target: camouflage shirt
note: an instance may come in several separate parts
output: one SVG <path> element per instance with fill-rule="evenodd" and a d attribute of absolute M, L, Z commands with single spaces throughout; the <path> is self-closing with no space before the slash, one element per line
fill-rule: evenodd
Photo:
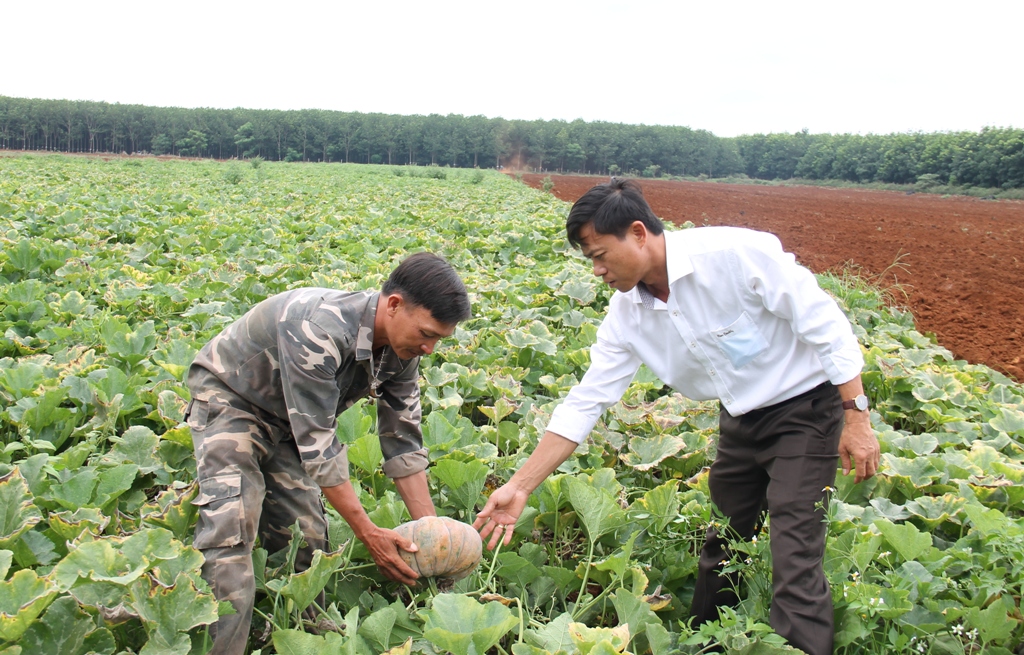
<path fill-rule="evenodd" d="M 192 366 L 207 370 L 236 395 L 281 421 L 294 437 L 305 470 L 320 487 L 334 486 L 348 479 L 346 448 L 336 439 L 336 417 L 370 392 L 373 329 L 379 292 L 349 292 L 320 288 L 306 288 L 284 292 L 260 302 L 201 349 Z M 377 354 L 372 361 L 379 369 L 378 425 L 384 473 L 395 479 L 425 470 L 428 460 L 422 444 L 418 357 L 402 361 L 391 349 L 387 349 L 382 363 Z"/>

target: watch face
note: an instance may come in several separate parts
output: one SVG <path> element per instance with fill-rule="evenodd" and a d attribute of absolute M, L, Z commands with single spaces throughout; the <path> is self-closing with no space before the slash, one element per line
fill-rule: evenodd
<path fill-rule="evenodd" d="M 868 400 L 865 395 L 861 394 L 861 395 L 856 396 L 854 400 L 856 408 L 861 411 L 866 411 L 868 408 Z"/>

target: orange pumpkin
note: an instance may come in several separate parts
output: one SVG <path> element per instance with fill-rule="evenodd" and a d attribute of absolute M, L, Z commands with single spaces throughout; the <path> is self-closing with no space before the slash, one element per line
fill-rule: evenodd
<path fill-rule="evenodd" d="M 482 556 L 482 541 L 477 531 L 467 524 L 445 517 L 426 516 L 414 521 L 405 523 L 395 528 L 395 532 L 415 543 L 420 549 L 415 553 L 399 550 L 404 561 L 422 577 L 440 577 L 456 580 L 466 577 L 477 568 Z"/>

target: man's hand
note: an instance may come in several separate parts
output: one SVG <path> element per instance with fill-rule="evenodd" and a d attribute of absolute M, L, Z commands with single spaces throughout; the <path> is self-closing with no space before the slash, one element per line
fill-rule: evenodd
<path fill-rule="evenodd" d="M 880 459 L 880 447 L 866 413 L 858 412 L 859 416 L 855 419 L 848 419 L 844 426 L 839 445 L 839 454 L 842 462 L 843 474 L 848 475 L 851 469 L 851 462 L 856 471 L 855 483 L 859 483 L 870 478 L 877 472 Z"/>
<path fill-rule="evenodd" d="M 402 537 L 392 530 L 376 527 L 360 538 L 367 547 L 379 569 L 387 578 L 409 585 L 414 585 L 419 575 L 404 562 L 399 552 L 399 548 L 408 552 L 418 552 L 418 547 L 414 543 Z"/>
<path fill-rule="evenodd" d="M 537 447 L 524 464 L 505 485 L 493 492 L 472 526 L 479 531 L 483 540 L 491 536 L 488 548 L 493 550 L 503 536 L 505 545 L 509 544 L 514 526 L 526 505 L 529 495 L 563 462 L 570 456 L 577 446 L 576 443 L 553 432 L 545 432 Z"/>
<path fill-rule="evenodd" d="M 341 515 L 353 530 L 357 538 L 365 544 L 378 567 L 387 578 L 407 584 L 414 584 L 418 576 L 401 558 L 399 549 L 415 553 L 419 547 L 391 530 L 380 528 L 372 523 L 359 501 L 350 482 L 346 481 L 335 486 L 321 488 L 327 500 Z"/>
<path fill-rule="evenodd" d="M 474 522 L 473 527 L 479 531 L 482 539 L 486 540 L 489 535 L 492 536 L 487 548 L 493 551 L 503 536 L 505 545 L 509 544 L 515 524 L 526 505 L 530 492 L 520 488 L 512 483 L 508 483 L 493 492 Z"/>

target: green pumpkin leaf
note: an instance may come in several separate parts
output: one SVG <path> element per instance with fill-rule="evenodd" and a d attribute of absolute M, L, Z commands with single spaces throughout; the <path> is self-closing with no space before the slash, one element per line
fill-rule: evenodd
<path fill-rule="evenodd" d="M 501 639 L 514 626 L 518 625 L 518 621 L 507 607 L 497 602 L 481 604 L 471 597 L 459 594 L 442 594 L 434 597 L 432 608 L 422 613 L 425 620 L 423 636 L 437 647 L 457 655 L 483 655 Z"/>
<path fill-rule="evenodd" d="M 568 625 L 568 633 L 574 644 L 582 655 L 605 653 L 607 648 L 611 648 L 613 653 L 621 653 L 628 645 L 632 637 L 627 624 L 612 628 L 603 627 L 591 628 L 582 623 L 575 622 Z"/>
<path fill-rule="evenodd" d="M 272 642 L 277 653 L 281 655 L 318 655 L 326 650 L 326 639 L 321 636 L 306 633 L 300 630 L 290 629 L 277 630 L 272 633 Z"/>
<path fill-rule="evenodd" d="M 541 571 L 529 561 L 514 552 L 505 552 L 498 555 L 499 566 L 495 574 L 501 578 L 516 585 L 524 591 L 529 584 L 541 576 Z"/>
<path fill-rule="evenodd" d="M 366 653 L 363 649 L 359 648 L 360 644 L 358 639 L 351 637 L 347 639 L 338 633 L 327 633 L 322 636 L 306 633 L 299 630 L 285 629 L 272 632 L 272 642 L 276 651 L 280 655 L 351 655 Z"/>
<path fill-rule="evenodd" d="M 648 437 L 634 437 L 629 440 L 629 452 L 619 456 L 625 464 L 641 471 L 649 470 L 665 459 L 676 455 L 686 447 L 683 439 L 673 435 L 663 433 Z"/>
<path fill-rule="evenodd" d="M 633 505 L 637 510 L 648 515 L 647 519 L 640 521 L 644 525 L 654 534 L 660 533 L 679 516 L 679 501 L 677 492 L 679 482 L 674 479 L 645 492 L 643 496 Z"/>
<path fill-rule="evenodd" d="M 431 453 L 440 452 L 447 452 L 455 443 L 461 439 L 462 435 L 445 417 L 441 412 L 431 412 L 423 422 L 423 444 Z"/>
<path fill-rule="evenodd" d="M 184 376 L 192 362 L 197 352 L 192 342 L 180 339 L 176 339 L 163 346 L 153 354 L 153 362 L 180 381 L 184 381 Z"/>
<path fill-rule="evenodd" d="M 54 542 L 42 532 L 35 530 L 29 530 L 23 534 L 13 547 L 15 559 L 22 568 L 28 568 L 43 565 L 48 565 L 59 557 Z"/>
<path fill-rule="evenodd" d="M 101 340 L 111 355 L 120 360 L 126 362 L 129 366 L 133 366 L 149 355 L 156 343 L 155 325 L 152 320 L 144 322 L 133 330 L 126 324 L 117 319 L 107 319 L 101 325 L 100 332 Z"/>
<path fill-rule="evenodd" d="M 526 641 L 544 651 L 551 652 L 563 651 L 572 653 L 575 647 L 568 633 L 568 627 L 572 620 L 571 615 L 567 612 L 558 616 L 543 627 L 535 630 L 528 630 L 524 636 Z"/>
<path fill-rule="evenodd" d="M 651 649 L 652 655 L 669 655 L 676 652 L 676 642 L 677 636 L 673 633 L 669 632 L 661 623 L 647 625 L 645 632 Z"/>
<path fill-rule="evenodd" d="M 925 523 L 928 529 L 932 529 L 948 520 L 958 512 L 966 502 L 964 498 L 948 493 L 941 496 L 921 496 L 906 503 L 905 508 L 914 516 Z"/>
<path fill-rule="evenodd" d="M 108 469 L 104 469 L 100 471 L 93 501 L 94 505 L 101 508 L 106 507 L 131 488 L 139 472 L 139 467 L 134 464 L 123 464 Z"/>
<path fill-rule="evenodd" d="M 983 535 L 997 535 L 1005 533 L 1020 533 L 1020 528 L 1010 530 L 1012 524 L 1006 515 L 994 508 L 988 508 L 976 503 L 972 503 L 964 505 L 964 510 L 973 527 Z"/>
<path fill-rule="evenodd" d="M 912 523 L 896 524 L 884 519 L 877 519 L 874 523 L 888 542 L 900 555 L 906 561 L 916 560 L 922 554 L 932 547 L 932 538 L 930 534 L 920 532 Z"/>
<path fill-rule="evenodd" d="M 198 485 L 194 482 L 184 487 L 166 489 L 158 495 L 154 502 L 145 504 L 141 509 L 140 515 L 146 524 L 168 529 L 180 541 L 185 541 L 196 521 L 198 509 L 192 502 L 198 494 Z"/>
<path fill-rule="evenodd" d="M 177 633 L 174 637 L 174 641 L 170 643 L 165 642 L 160 634 L 151 635 L 149 640 L 139 652 L 139 655 L 189 655 L 192 646 L 190 636 L 186 633 Z"/>
<path fill-rule="evenodd" d="M 144 475 L 163 469 L 164 465 L 157 454 L 159 439 L 153 431 L 144 426 L 132 426 L 119 437 L 111 437 L 110 441 L 115 445 L 101 461 L 117 464 L 135 464 L 138 468 L 138 472 Z"/>
<path fill-rule="evenodd" d="M 291 576 L 286 584 L 281 589 L 281 594 L 293 601 L 298 608 L 304 609 L 313 603 L 333 575 L 345 561 L 341 551 L 329 555 L 318 550 L 314 554 L 309 568 L 302 572 Z"/>
<path fill-rule="evenodd" d="M 47 376 L 46 369 L 42 366 L 33 362 L 22 362 L 14 366 L 6 366 L 0 367 L 0 387 L 8 392 L 17 400 L 32 395 L 45 380 Z"/>
<path fill-rule="evenodd" d="M 20 536 L 29 530 L 41 520 L 41 514 L 33 502 L 33 497 L 25 480 L 17 468 L 6 475 L 0 478 L 0 549 L 10 549 L 16 544 Z"/>
<path fill-rule="evenodd" d="M 635 541 L 641 531 L 634 531 L 622 547 L 615 551 L 615 553 L 603 561 L 594 565 L 598 570 L 614 572 L 620 579 L 624 574 L 629 564 L 632 554 Z"/>
<path fill-rule="evenodd" d="M 86 655 L 91 652 L 114 652 L 115 646 L 112 634 L 104 628 L 98 629 L 93 619 L 79 609 L 75 599 L 67 596 L 55 600 L 48 608 L 42 619 L 33 623 L 20 639 L 24 655 Z"/>
<path fill-rule="evenodd" d="M 982 643 L 997 642 L 1008 639 L 1013 633 L 1018 622 L 1009 615 L 1001 602 L 993 602 L 984 610 L 974 607 L 970 608 L 966 614 L 967 621 L 979 631 Z"/>
<path fill-rule="evenodd" d="M 6 550 L 0 550 L 0 581 L 5 580 L 11 564 L 13 560 L 13 555 L 12 551 Z"/>
<path fill-rule="evenodd" d="M 179 574 L 185 573 L 196 582 L 203 564 L 205 560 L 203 554 L 191 546 L 184 546 L 178 555 L 173 558 L 160 560 L 152 569 L 153 577 L 166 586 L 174 584 Z"/>
<path fill-rule="evenodd" d="M 435 463 L 431 470 L 431 475 L 436 477 L 448 487 L 448 497 L 460 508 L 468 512 L 472 511 L 479 500 L 489 472 L 489 468 L 475 459 L 464 462 L 449 458 L 443 458 Z"/>
<path fill-rule="evenodd" d="M 573 651 L 558 650 L 554 651 L 547 649 L 539 648 L 526 643 L 515 642 L 512 646 L 512 651 L 513 655 L 568 655 Z"/>
<path fill-rule="evenodd" d="M 660 619 L 654 612 L 649 604 L 642 599 L 631 594 L 621 588 L 612 595 L 612 601 L 616 611 L 620 625 L 628 625 L 630 635 L 635 636 L 644 632 L 648 625 L 663 625 Z"/>
<path fill-rule="evenodd" d="M 566 295 L 580 305 L 589 305 L 595 300 L 597 292 L 596 285 L 587 280 L 574 278 L 557 291 L 558 295 Z"/>
<path fill-rule="evenodd" d="M 567 480 L 568 495 L 572 505 L 583 524 L 589 538 L 595 540 L 619 527 L 625 521 L 625 515 L 612 496 L 602 489 L 594 487 L 580 479 L 574 477 Z"/>
<path fill-rule="evenodd" d="M 81 508 L 74 511 L 51 512 L 48 517 L 50 528 L 63 542 L 73 542 L 86 532 L 94 536 L 100 535 L 109 523 L 110 519 L 94 508 Z"/>
<path fill-rule="evenodd" d="M 104 608 L 115 608 L 130 600 L 127 589 L 123 585 L 107 582 L 96 582 L 81 579 L 68 591 L 81 605 L 95 609 Z"/>
<path fill-rule="evenodd" d="M 40 577 L 32 569 L 22 569 L 17 572 L 7 581 L 0 582 L 0 639 L 8 641 L 17 641 L 33 622 L 46 608 L 58 593 L 58 589 L 48 578 Z"/>
<path fill-rule="evenodd" d="M 99 481 L 97 469 L 89 467 L 80 470 L 60 484 L 53 484 L 50 488 L 50 497 L 65 509 L 76 510 L 90 505 Z"/>
<path fill-rule="evenodd" d="M 898 476 L 909 478 L 914 487 L 925 487 L 942 478 L 944 474 L 936 467 L 928 457 L 903 458 L 895 456 L 890 453 L 884 453 L 882 457 L 882 474 L 890 476 Z"/>
<path fill-rule="evenodd" d="M 391 637 L 397 618 L 397 612 L 393 607 L 388 606 L 374 612 L 364 620 L 358 629 L 358 633 L 368 642 L 375 647 L 376 652 L 382 652 L 388 650 L 391 644 Z"/>
<path fill-rule="evenodd" d="M 1004 432 L 1010 435 L 1020 436 L 1024 436 L 1024 411 L 1016 410 L 1003 407 L 998 409 L 998 415 L 987 423 L 1000 432 Z"/>
<path fill-rule="evenodd" d="M 383 458 L 379 438 L 376 434 L 370 433 L 358 438 L 348 447 L 347 454 L 349 461 L 354 464 L 367 473 L 374 473 L 379 469 Z"/>
<path fill-rule="evenodd" d="M 895 504 L 887 498 L 878 498 L 870 500 L 870 504 L 876 511 L 878 515 L 890 521 L 895 522 L 904 520 L 910 517 L 910 513 L 904 506 Z"/>
<path fill-rule="evenodd" d="M 201 594 L 189 576 L 183 573 L 178 575 L 172 587 L 167 588 L 160 584 L 154 584 L 145 578 L 135 581 L 131 586 L 131 605 L 142 620 L 152 641 L 167 648 L 176 647 L 183 633 L 187 637 L 188 630 L 201 625 L 209 625 L 218 619 L 217 603 L 212 594 Z"/>

